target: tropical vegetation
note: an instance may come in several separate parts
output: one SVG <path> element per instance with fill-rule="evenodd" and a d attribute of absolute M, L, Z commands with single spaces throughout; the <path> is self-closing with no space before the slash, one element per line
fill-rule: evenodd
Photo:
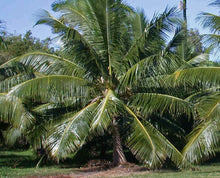
<path fill-rule="evenodd" d="M 55 18 L 48 11 L 43 11 L 36 25 L 43 24 L 49 25 L 55 34 L 59 36 L 63 43 L 63 48 L 59 55 L 42 52 L 30 52 L 6 62 L 0 66 L 1 76 L 0 106 L 1 122 L 11 123 L 4 133 L 7 144 L 13 144 L 17 138 L 24 136 L 34 149 L 40 146 L 46 149 L 50 157 L 58 161 L 66 157 L 72 152 L 76 153 L 89 141 L 106 133 L 112 135 L 113 164 L 117 166 L 127 162 L 123 149 L 128 148 L 138 160 L 150 168 L 160 168 L 168 159 L 179 168 L 203 161 L 214 155 L 219 145 L 219 130 L 220 126 L 219 117 L 220 97 L 219 86 L 220 68 L 218 62 L 210 62 L 207 54 L 202 50 L 197 48 L 201 40 L 192 40 L 199 35 L 190 35 L 176 8 L 165 9 L 163 13 L 154 16 L 152 20 L 147 20 L 143 11 L 136 10 L 119 0 L 67 0 L 53 2 L 52 7 L 54 11 L 60 14 L 60 18 Z"/>

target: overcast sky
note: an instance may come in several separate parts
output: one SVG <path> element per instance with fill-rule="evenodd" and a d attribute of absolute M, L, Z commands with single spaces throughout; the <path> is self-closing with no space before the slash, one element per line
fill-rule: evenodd
<path fill-rule="evenodd" d="M 37 14 L 41 8 L 50 11 L 51 11 L 51 5 L 55 0 L 0 0 L 0 20 L 5 21 L 6 30 L 11 33 L 24 34 L 26 31 L 31 30 L 34 36 L 43 39 L 47 37 L 51 36 L 51 32 L 50 28 L 44 25 L 40 25 L 35 27 L 33 27 L 35 23 L 37 18 Z M 191 28 L 195 28 L 199 29 L 201 33 L 208 32 L 203 30 L 198 23 L 196 23 L 195 19 L 200 12 L 205 11 L 217 14 L 219 14 L 219 10 L 217 8 L 208 6 L 211 0 L 188 0 L 187 5 L 187 12 L 189 27 Z M 178 6 L 180 0 L 126 0 L 126 2 L 134 7 L 143 8 L 145 11 L 145 13 L 150 20 L 155 12 L 163 12 L 167 5 L 168 7 Z"/>

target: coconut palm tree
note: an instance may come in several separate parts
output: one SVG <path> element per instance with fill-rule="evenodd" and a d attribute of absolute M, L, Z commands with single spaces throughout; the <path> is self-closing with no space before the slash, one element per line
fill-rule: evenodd
<path fill-rule="evenodd" d="M 178 120 L 183 114 L 185 118 L 191 118 L 196 116 L 192 102 L 184 99 L 202 89 L 219 86 L 220 67 L 212 68 L 201 67 L 201 61 L 207 61 L 207 56 L 203 54 L 186 61 L 175 54 L 175 48 L 182 43 L 182 33 L 181 28 L 177 28 L 171 41 L 167 44 L 167 33 L 172 31 L 180 23 L 176 18 L 176 8 L 166 9 L 162 14 L 156 15 L 149 23 L 142 12 L 137 12 L 120 0 L 79 0 L 56 1 L 52 6 L 53 10 L 61 13 L 60 18 L 56 19 L 48 11 L 43 11 L 37 24 L 46 24 L 52 27 L 54 33 L 59 34 L 64 44 L 64 53 L 61 57 L 54 55 L 39 52 L 29 53 L 11 60 L 0 67 L 8 76 L 1 81 L 1 91 L 6 99 L 12 97 L 11 103 L 19 102 L 27 111 L 23 120 L 27 126 L 18 127 L 16 120 L 11 119 L 14 126 L 9 133 L 24 133 L 32 135 L 43 135 L 50 156 L 55 159 L 65 158 L 71 152 L 76 152 L 90 139 L 105 132 L 111 133 L 113 141 L 113 165 L 125 164 L 126 160 L 123 150 L 123 144 L 128 147 L 137 158 L 149 167 L 154 168 L 159 168 L 168 157 L 179 167 L 187 159 L 188 151 L 184 151 L 184 157 L 166 136 L 168 131 L 159 128 L 157 123 L 153 123 L 155 113 L 159 119 L 168 115 L 173 120 Z M 38 115 L 42 113 L 49 113 L 49 120 L 39 119 Z M 20 68 L 15 70 L 22 72 L 7 72 L 14 71 L 13 66 L 19 62 Z M 12 110 L 11 113 L 19 117 L 18 113 L 23 110 Z M 42 131 L 42 125 L 48 129 Z M 173 128 L 178 125 L 170 124 Z M 31 129 L 29 123 L 34 124 Z M 7 113 L 5 108 L 2 113 Z M 2 118 L 8 117 L 2 114 Z"/>
<path fill-rule="evenodd" d="M 213 48 L 217 47 L 217 49 L 219 49 L 220 39 L 220 17 L 219 15 L 206 12 L 203 12 L 199 15 L 198 20 L 200 20 L 202 25 L 203 25 L 203 28 L 208 28 L 212 34 L 208 34 L 204 35 L 205 42 L 209 44 L 209 46 L 213 47 Z M 218 8 L 220 8 L 220 2 L 217 0 L 209 4 L 209 5 L 216 6 Z"/>
<path fill-rule="evenodd" d="M 3 48 L 7 47 L 6 46 L 4 42 L 3 37 L 2 36 L 4 32 L 5 34 L 4 29 L 3 23 L 0 19 L 0 49 Z"/>

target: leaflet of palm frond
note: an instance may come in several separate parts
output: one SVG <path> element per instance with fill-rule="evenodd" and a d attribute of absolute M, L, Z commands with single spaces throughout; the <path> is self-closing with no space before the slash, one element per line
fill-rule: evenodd
<path fill-rule="evenodd" d="M 220 105 L 220 95 L 218 94 L 212 94 L 214 95 L 210 95 L 202 97 L 199 101 L 196 107 L 201 109 L 199 114 L 200 114 L 202 119 L 199 125 L 195 127 L 188 137 L 188 142 L 182 151 L 184 158 L 192 163 L 199 163 L 209 158 L 215 154 L 215 148 L 218 146 L 219 142 L 219 135 L 218 135 L 220 128 L 220 121 L 219 117 Z"/>
<path fill-rule="evenodd" d="M 142 123 L 137 117 L 129 108 L 125 106 L 126 109 L 131 116 L 132 116 L 133 120 L 132 124 L 130 125 L 132 129 L 130 136 L 128 138 L 128 146 L 136 157 L 144 163 L 150 168 L 156 168 L 161 167 L 163 163 L 166 159 L 168 157 L 174 162 L 177 167 L 179 167 L 182 159 L 182 156 L 180 152 L 156 129 L 152 126 L 149 122 L 145 121 Z"/>
<path fill-rule="evenodd" d="M 10 89 L 15 86 L 28 80 L 35 78 L 35 75 L 31 73 L 32 74 L 28 73 L 20 73 L 20 74 L 12 76 L 13 77 L 9 77 L 2 81 L 0 81 L 0 92 L 4 93 L 5 92 L 9 92 Z"/>
<path fill-rule="evenodd" d="M 184 113 L 185 114 L 190 118 L 192 116 L 193 112 L 193 106 L 188 102 L 182 99 L 172 96 L 163 94 L 153 93 L 140 93 L 138 94 L 134 94 L 131 99 L 131 106 L 137 110 L 137 112 L 138 112 L 145 117 L 146 117 L 152 114 L 153 113 L 158 113 L 158 111 L 161 115 L 161 117 L 164 113 L 165 112 L 172 114 L 173 118 L 176 119 L 176 115 L 177 116 Z"/>
<path fill-rule="evenodd" d="M 219 86 L 220 84 L 219 76 L 220 74 L 220 68 L 218 67 L 194 67 L 196 68 L 192 68 L 181 70 L 182 71 L 177 71 L 169 76 L 165 79 L 167 84 L 174 86 L 181 86 L 185 85 L 185 90 L 190 89 L 189 87 L 195 87 L 197 86 L 202 88 L 203 89 L 207 89 L 211 87 Z"/>
<path fill-rule="evenodd" d="M 121 114 L 123 114 L 123 110 L 122 108 L 121 101 L 117 98 L 112 90 L 108 90 L 107 92 L 106 90 L 106 95 L 95 109 L 94 111 L 94 115 L 91 126 L 92 130 L 93 130 L 98 134 L 103 134 L 105 129 L 106 131 L 112 122 L 112 118 L 115 118 Z"/>
<path fill-rule="evenodd" d="M 90 28 L 87 23 L 89 23 L 89 22 L 80 11 L 79 9 L 82 7 L 73 5 L 74 6 L 70 6 L 71 8 L 64 6 L 62 8 L 62 3 L 59 5 L 59 2 L 58 4 L 62 10 L 63 13 L 59 20 L 57 19 L 50 14 L 50 13 L 46 11 L 42 11 L 42 13 L 40 17 L 39 15 L 39 19 L 36 25 L 43 24 L 49 25 L 53 29 L 55 29 L 54 33 L 57 33 L 61 36 L 64 41 L 64 45 L 66 42 L 68 46 L 69 46 L 68 42 L 72 42 L 66 37 L 72 37 L 74 41 L 79 43 L 82 44 L 82 48 L 88 49 L 90 50 L 86 50 L 86 53 L 82 53 L 82 56 L 79 57 L 88 56 L 92 56 L 92 58 L 90 58 L 86 57 L 85 63 L 88 60 L 92 62 L 91 64 L 95 64 L 94 68 L 96 68 L 102 73 L 103 77 L 107 71 L 103 71 L 103 66 L 102 62 L 99 57 L 98 51 L 94 48 L 90 41 L 85 38 L 83 34 L 83 30 L 79 28 L 82 26 L 82 28 Z M 67 3 L 72 3 L 69 1 L 67 1 Z M 83 66 L 89 66 L 84 64 L 83 64 Z M 89 72 L 91 69 L 93 68 L 89 68 Z M 73 49 L 75 48 L 71 48 L 69 49 Z M 79 23 L 81 22 L 82 24 Z"/>
<path fill-rule="evenodd" d="M 220 7 L 220 3 L 219 0 L 211 0 L 214 2 L 212 2 L 208 5 Z"/>
<path fill-rule="evenodd" d="M 10 97 L 10 95 L 14 95 L 18 97 L 31 97 L 34 99 L 38 100 L 40 96 L 42 100 L 50 101 L 57 100 L 61 102 L 66 98 L 71 97 L 75 97 L 79 98 L 83 100 L 84 99 L 88 96 L 89 83 L 88 81 L 81 78 L 73 77 L 74 76 L 55 75 L 51 75 L 45 77 L 37 78 L 26 81 L 12 88 L 8 94 Z"/>
<path fill-rule="evenodd" d="M 24 56 L 17 57 L 1 65 L 0 67 L 3 68 L 10 66 L 14 66 L 17 65 L 13 63 L 18 62 L 19 62 L 23 64 L 25 66 L 31 68 L 35 71 L 46 75 L 58 75 L 56 74 L 62 75 L 81 76 L 83 75 L 85 71 L 84 71 L 82 67 L 79 66 L 73 62 L 67 59 L 62 58 L 55 55 L 45 53 L 41 52 L 31 52 L 33 53 L 29 53 L 22 55 Z"/>
<path fill-rule="evenodd" d="M 220 16 L 214 14 L 203 12 L 203 14 L 202 12 L 198 18 L 201 22 L 201 24 L 202 24 L 204 28 L 209 28 L 211 32 L 218 34 L 220 34 Z"/>
<path fill-rule="evenodd" d="M 219 48 L 220 44 L 220 35 L 218 34 L 205 34 L 204 36 L 203 34 L 203 39 L 205 44 L 210 48 L 215 48 L 219 49 L 220 47 Z"/>
<path fill-rule="evenodd" d="M 201 54 L 197 56 L 196 56 L 188 61 L 184 61 L 184 63 L 177 69 L 180 70 L 186 69 L 190 68 L 197 67 L 204 65 L 205 63 L 209 61 L 209 54 Z"/>
<path fill-rule="evenodd" d="M 162 54 L 154 55 L 150 56 L 141 60 L 132 66 L 121 76 L 120 77 L 121 87 L 128 87 L 131 89 L 135 88 L 136 86 L 140 86 L 140 83 L 142 83 L 146 80 L 147 81 L 150 77 L 154 77 L 161 75 L 165 75 L 173 73 L 179 66 L 183 63 L 177 56 L 170 53 L 168 53 L 161 55 Z M 146 85 L 148 85 L 147 83 L 146 81 Z"/>
<path fill-rule="evenodd" d="M 35 120 L 31 113 L 27 111 L 22 102 L 19 98 L 5 94 L 0 94 L 0 109 L 1 121 L 7 122 L 8 123 L 12 125 L 12 127 L 19 131 L 21 133 L 23 133 L 34 124 Z"/>
<path fill-rule="evenodd" d="M 90 131 L 90 126 L 92 115 L 93 110 L 97 107 L 97 103 L 96 102 L 90 104 L 76 113 L 72 114 L 72 116 L 60 123 L 56 125 L 54 129 L 51 130 L 51 133 L 47 140 L 48 146 L 49 152 L 50 150 L 50 154 L 54 159 L 58 160 L 61 158 L 65 158 L 70 152 L 74 152 L 78 150 L 84 143 Z"/>

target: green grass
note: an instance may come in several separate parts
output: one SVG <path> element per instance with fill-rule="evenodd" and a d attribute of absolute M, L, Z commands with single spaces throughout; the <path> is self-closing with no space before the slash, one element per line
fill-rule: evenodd
<path fill-rule="evenodd" d="M 128 177 L 133 178 L 208 178 L 220 178 L 220 163 L 216 164 L 206 165 L 201 166 L 197 166 L 198 170 L 193 171 L 191 170 L 186 170 L 174 172 L 175 171 L 156 171 L 150 172 L 146 174 L 142 175 L 132 175 Z"/>
<path fill-rule="evenodd" d="M 0 177 L 16 177 L 37 175 L 38 176 L 49 175 L 66 174 L 70 174 L 74 172 L 74 167 L 76 167 L 76 165 L 72 164 L 67 161 L 58 165 L 50 163 L 44 166 L 39 168 L 35 168 L 36 164 L 37 164 L 38 160 L 31 150 L 27 150 L 29 151 L 0 151 Z"/>
<path fill-rule="evenodd" d="M 76 173 L 77 166 L 72 159 L 68 159 L 64 162 L 62 162 L 58 165 L 50 163 L 44 166 L 39 168 L 34 168 L 38 161 L 31 150 L 27 151 L 0 151 L 0 177 L 10 177 L 35 176 L 57 175 L 64 174 L 69 174 Z M 188 170 L 178 171 L 168 170 L 152 171 L 143 175 L 132 175 L 128 177 L 141 178 L 156 178 L 160 177 L 165 178 L 191 178 L 206 177 L 215 178 L 220 177 L 220 166 L 219 157 L 211 162 L 204 164 L 205 165 L 196 166 L 194 171 L 192 170 Z"/>
<path fill-rule="evenodd" d="M 126 177 L 133 178 L 208 178 L 220 178 L 220 162 L 219 158 L 215 158 L 210 162 L 203 165 L 196 166 L 195 165 L 193 169 L 178 171 L 168 170 L 152 171 L 146 174 L 140 175 L 131 175 Z M 120 178 L 122 178 L 121 176 Z"/>

